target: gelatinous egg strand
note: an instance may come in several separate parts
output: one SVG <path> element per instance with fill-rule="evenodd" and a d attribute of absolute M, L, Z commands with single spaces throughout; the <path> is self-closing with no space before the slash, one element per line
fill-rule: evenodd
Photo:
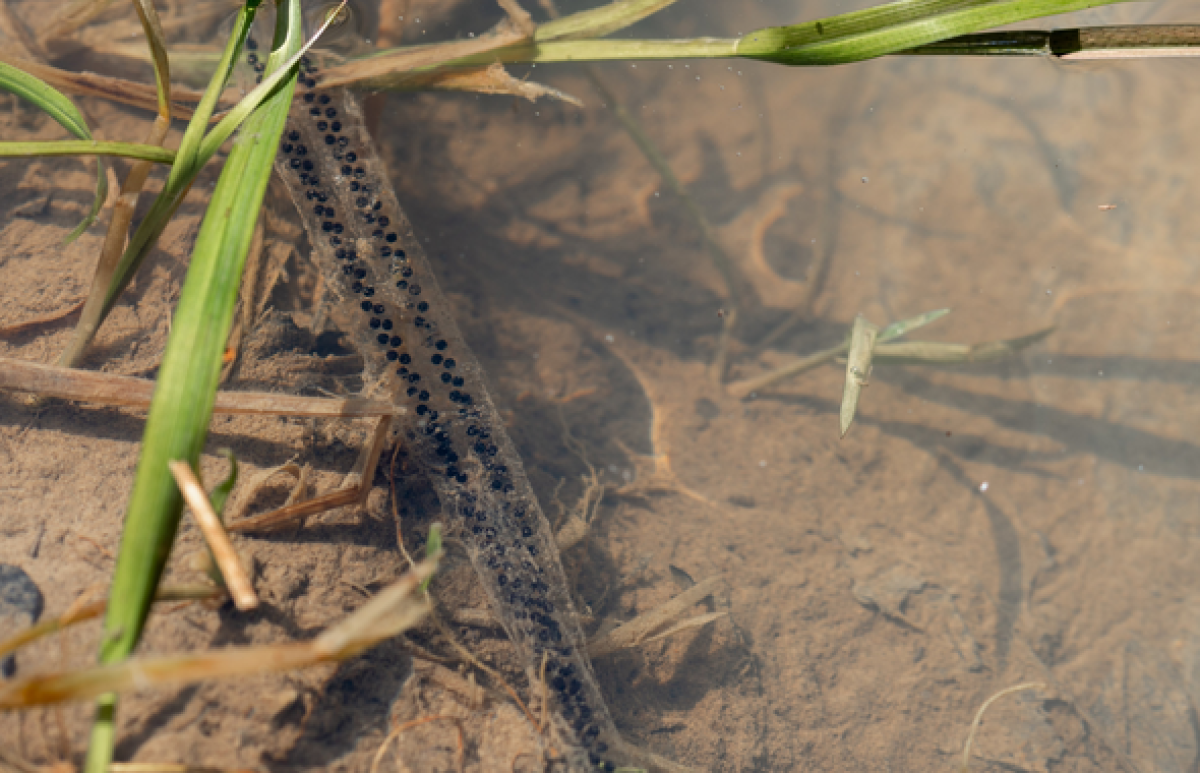
<path fill-rule="evenodd" d="M 617 735 L 586 656 L 585 644 L 553 539 L 516 454 L 483 384 L 483 374 L 460 336 L 424 257 L 373 158 L 356 104 L 347 92 L 318 93 L 315 66 L 301 62 L 300 93 L 281 142 L 278 168 L 288 181 L 328 285 L 341 297 L 339 319 L 381 384 L 397 402 L 415 403 L 416 424 L 409 429 L 408 447 L 421 458 L 446 513 L 456 515 L 472 564 L 531 676 L 543 672 L 557 700 L 558 713 L 593 764 L 610 771 L 616 767 L 602 758 Z M 264 69 L 251 39 L 251 64 L 260 75 Z"/>

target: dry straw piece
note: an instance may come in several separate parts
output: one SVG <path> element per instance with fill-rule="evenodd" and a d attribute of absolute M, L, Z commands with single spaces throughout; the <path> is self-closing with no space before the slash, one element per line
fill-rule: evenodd
<path fill-rule="evenodd" d="M 239 611 L 250 611 L 258 607 L 259 601 L 252 584 L 232 543 L 220 519 L 195 474 L 186 461 L 174 460 L 169 463 L 169 467 L 206 541 L 232 599 Z"/>
<path fill-rule="evenodd" d="M 436 556 L 420 562 L 396 582 L 372 598 L 361 608 L 310 642 L 227 648 L 219 650 L 126 661 L 118 664 L 19 680 L 0 686 L 0 710 L 93 698 L 104 694 L 158 686 L 187 684 L 217 678 L 227 678 L 300 668 L 349 658 L 414 626 L 430 611 L 428 596 L 419 592 L 419 585 L 433 575 L 436 568 Z"/>
<path fill-rule="evenodd" d="M 1010 694 L 1033 689 L 1046 689 L 1046 684 L 1039 682 L 1030 682 L 1021 684 L 1004 689 L 991 696 L 982 704 L 973 721 L 965 744 L 961 766 L 960 773 L 969 773 L 970 751 L 977 731 L 982 721 L 983 715 L 993 702 L 1000 698 Z"/>
<path fill-rule="evenodd" d="M 110 405 L 149 408 L 156 381 L 100 372 L 66 368 L 0 357 L 0 389 L 23 391 L 49 397 Z M 403 415 L 406 409 L 387 402 L 358 399 L 314 398 L 284 394 L 252 392 L 217 392 L 213 413 L 221 414 L 251 414 L 302 417 L 332 417 L 349 418 Z"/>

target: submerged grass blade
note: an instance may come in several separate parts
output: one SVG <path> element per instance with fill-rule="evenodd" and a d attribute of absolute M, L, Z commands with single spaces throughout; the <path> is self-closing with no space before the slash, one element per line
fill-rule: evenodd
<path fill-rule="evenodd" d="M 848 341 L 837 346 L 826 349 L 799 359 L 781 368 L 758 377 L 730 383 L 726 387 L 727 394 L 739 399 L 746 399 L 758 392 L 807 371 L 832 361 L 847 352 L 849 345 Z"/>
<path fill-rule="evenodd" d="M 41 80 L 5 62 L 0 62 L 0 88 L 16 95 L 30 102 L 48 114 L 58 123 L 81 140 L 92 140 L 92 136 L 82 115 L 69 98 Z M 107 178 L 102 160 L 97 157 L 97 183 L 92 208 L 84 220 L 66 238 L 67 243 L 73 241 L 94 222 L 107 197 L 108 189 Z"/>
<path fill-rule="evenodd" d="M 107 601 L 99 600 L 76 607 L 61 616 L 43 620 L 6 639 L 0 640 L 0 658 L 39 639 L 53 634 L 70 626 L 96 618 L 105 612 Z M 223 591 L 210 585 L 192 585 L 170 586 L 163 585 L 157 590 L 155 603 L 189 601 L 208 601 L 224 596 Z"/>
<path fill-rule="evenodd" d="M 872 355 L 879 329 L 860 314 L 855 320 L 851 331 L 843 397 L 839 415 L 840 437 L 844 437 L 854 418 L 862 388 L 867 385 L 872 365 Z"/>
<path fill-rule="evenodd" d="M 919 365 L 952 365 L 989 362 L 1007 358 L 1048 337 L 1056 328 L 1052 326 L 1018 338 L 987 342 L 971 345 L 963 344 L 919 341 L 877 344 L 874 351 L 874 363 L 882 365 L 914 364 Z"/>
<path fill-rule="evenodd" d="M 892 323 L 881 331 L 877 339 L 879 343 L 884 343 L 903 336 L 914 330 L 932 323 L 949 313 L 951 309 L 940 309 L 924 313 L 915 317 Z"/>
<path fill-rule="evenodd" d="M 92 155 L 99 156 L 113 156 L 137 159 L 168 165 L 174 163 L 175 153 L 159 146 L 119 142 L 108 142 L 89 140 L 72 141 L 0 142 L 0 157 L 27 157 L 80 156 Z"/>

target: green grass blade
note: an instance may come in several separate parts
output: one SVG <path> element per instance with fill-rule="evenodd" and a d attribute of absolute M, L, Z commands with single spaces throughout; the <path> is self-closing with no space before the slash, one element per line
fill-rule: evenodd
<path fill-rule="evenodd" d="M 440 523 L 434 523 L 429 527 L 425 548 L 426 556 L 426 560 L 437 561 L 441 556 L 443 548 L 442 535 L 441 531 L 442 527 Z M 432 575 L 421 582 L 420 589 L 423 592 L 427 591 L 432 579 Z"/>
<path fill-rule="evenodd" d="M 132 239 L 117 269 L 114 283 L 108 292 L 101 319 L 106 316 L 175 212 L 195 177 L 250 113 L 279 91 L 283 83 L 292 77 L 292 71 L 302 55 L 317 41 L 330 22 L 268 77 L 234 106 L 210 132 L 204 133 L 218 99 L 232 73 L 234 60 L 241 49 L 253 21 L 253 14 L 242 13 L 217 71 L 183 137 L 171 175 L 163 192 Z"/>
<path fill-rule="evenodd" d="M 169 165 L 174 163 L 175 152 L 157 146 L 132 143 L 79 140 L 74 141 L 18 142 L 0 142 L 0 157 L 18 157 L 35 156 L 40 157 L 85 155 L 106 156 L 114 156 L 146 160 Z"/>
<path fill-rule="evenodd" d="M 317 33 L 278 70 L 266 78 L 234 106 L 203 140 L 200 147 L 200 156 L 206 159 L 211 157 L 253 110 L 278 91 L 284 82 L 291 77 L 291 72 L 301 59 L 335 20 L 336 14 L 331 15 Z"/>
<path fill-rule="evenodd" d="M 159 114 L 169 121 L 171 113 L 170 92 L 170 63 L 165 44 L 165 38 L 157 12 L 151 0 L 134 0 L 134 5 L 142 25 L 150 49 L 155 75 Z"/>
<path fill-rule="evenodd" d="M 805 23 L 776 28 L 771 28 L 781 48 L 792 48 L 846 38 L 904 25 L 959 10 L 993 4 L 998 0 L 900 0 L 894 2 Z M 752 31 L 747 37 L 758 34 Z"/>
<path fill-rule="evenodd" d="M 677 0 L 617 0 L 606 5 L 553 20 L 539 25 L 534 35 L 534 40 L 538 42 L 603 37 L 625 28 L 674 3 Z"/>
<path fill-rule="evenodd" d="M 80 140 L 91 140 L 92 136 L 82 115 L 69 98 L 39 79 L 9 64 L 0 62 L 0 88 L 26 100 L 38 107 Z M 65 243 L 72 242 L 95 221 L 108 195 L 108 184 L 102 159 L 97 158 L 97 182 L 93 205 L 88 215 L 66 238 Z"/>
<path fill-rule="evenodd" d="M 881 343 L 876 346 L 874 357 L 875 363 L 881 365 L 947 365 L 968 363 L 971 346 L 967 344 L 921 341 L 906 341 L 897 343 Z"/>
<path fill-rule="evenodd" d="M 244 265 L 294 90 L 295 70 L 289 67 L 290 80 L 247 119 L 218 181 L 198 236 L 152 400 L 105 619 L 100 658 L 106 665 L 126 658 L 138 641 L 175 536 L 182 510 L 182 500 L 166 465 L 173 459 L 186 459 L 195 467 L 206 436 L 221 368 L 223 348 L 228 335 Z M 106 773 L 115 740 L 115 696 L 100 698 L 84 773 Z M 275 72 L 302 47 L 300 0 L 289 0 L 280 8 L 274 44 L 266 71 Z"/>
<path fill-rule="evenodd" d="M 895 322 L 886 327 L 878 336 L 878 342 L 883 343 L 900 337 L 914 330 L 927 325 L 941 318 L 950 312 L 950 309 L 940 309 L 928 312 L 906 320 Z"/>
<path fill-rule="evenodd" d="M 235 20 L 234 28 L 221 59 L 221 65 L 213 76 L 185 131 L 166 183 L 133 235 L 113 270 L 111 282 L 106 289 L 102 303 L 88 302 L 76 326 L 72 339 L 60 359 L 60 364 L 70 367 L 79 362 L 120 295 L 124 290 L 178 208 L 203 164 L 199 162 L 198 151 L 213 112 L 233 70 L 233 66 L 251 27 L 261 0 L 247 0 Z"/>
<path fill-rule="evenodd" d="M 91 139 L 91 134 L 82 115 L 68 97 L 35 77 L 6 63 L 0 62 L 0 88 L 16 95 L 37 106 L 72 134 L 81 139 Z"/>
<path fill-rule="evenodd" d="M 1043 56 L 1051 53 L 1050 45 L 1051 33 L 1044 31 L 1022 31 L 1011 31 L 980 33 L 958 36 L 926 45 L 906 50 L 904 54 L 919 55 L 977 56 L 984 55 L 1007 56 Z"/>
<path fill-rule="evenodd" d="M 495 62 L 510 63 L 746 57 L 790 65 L 828 65 L 855 62 L 888 54 L 931 53 L 1007 53 L 1013 55 L 1056 53 L 1047 41 L 1057 33 L 994 33 L 986 39 L 939 43 L 1018 21 L 1067 13 L 1131 0 L 905 0 L 795 25 L 761 29 L 738 38 L 700 38 L 676 40 L 576 40 L 606 32 L 600 19 L 654 6 L 651 0 L 630 0 L 541 25 L 532 41 L 439 63 L 415 67 L 413 71 L 432 71 L 447 67 L 473 66 Z M 371 55 L 382 56 L 433 48 L 427 45 L 398 48 Z M 1071 35 L 1059 36 L 1063 50 L 1071 50 Z M 1159 42 L 1155 46 L 1166 47 L 1191 44 Z"/>
<path fill-rule="evenodd" d="M 921 0 L 910 0 L 911 3 L 928 6 L 924 10 L 931 13 L 868 29 L 861 29 L 830 40 L 811 38 L 816 25 L 834 24 L 840 17 L 789 27 L 766 28 L 749 33 L 740 39 L 735 47 L 736 55 L 789 65 L 827 65 L 854 62 L 903 51 L 958 36 L 1030 19 L 1082 10 L 1130 0 L 1010 0 L 971 5 L 943 11 L 936 8 L 939 4 Z"/>
<path fill-rule="evenodd" d="M 210 503 L 219 517 L 223 514 L 223 509 L 238 479 L 238 466 L 236 457 L 232 449 L 224 449 L 220 452 L 229 461 L 230 469 L 226 479 L 213 490 L 210 495 Z"/>
<path fill-rule="evenodd" d="M 219 179 L 197 239 L 160 371 L 147 425 L 112 588 L 101 660 L 109 663 L 127 656 L 137 640 L 162 566 L 171 547 L 181 508 L 181 498 L 166 465 L 170 459 L 184 459 L 195 465 L 205 439 L 241 273 L 290 104 L 295 72 L 288 86 L 279 90 L 245 123 Z M 291 13 L 280 13 L 280 24 L 293 19 L 283 43 L 288 47 L 271 55 L 269 66 L 275 69 L 299 48 L 298 0 L 290 0 Z"/>

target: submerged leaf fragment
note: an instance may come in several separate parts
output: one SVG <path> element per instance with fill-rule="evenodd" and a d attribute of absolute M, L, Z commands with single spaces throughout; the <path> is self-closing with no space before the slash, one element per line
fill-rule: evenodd
<path fill-rule="evenodd" d="M 844 437 L 853 421 L 862 388 L 868 384 L 872 365 L 872 354 L 879 331 L 878 327 L 860 315 L 855 319 L 850 338 L 850 346 L 847 361 L 845 383 L 839 418 L 840 422 L 840 437 Z"/>
<path fill-rule="evenodd" d="M 979 343 L 973 345 L 922 341 L 877 344 L 874 351 L 874 363 L 893 365 L 902 364 L 922 364 L 926 365 L 979 363 L 995 361 L 1009 357 L 1049 336 L 1056 328 L 1052 326 L 1018 338 Z"/>
<path fill-rule="evenodd" d="M 895 322 L 889 325 L 880 332 L 877 339 L 879 343 L 890 341 L 905 335 L 914 330 L 932 323 L 951 312 L 949 308 L 930 311 L 908 319 Z"/>

